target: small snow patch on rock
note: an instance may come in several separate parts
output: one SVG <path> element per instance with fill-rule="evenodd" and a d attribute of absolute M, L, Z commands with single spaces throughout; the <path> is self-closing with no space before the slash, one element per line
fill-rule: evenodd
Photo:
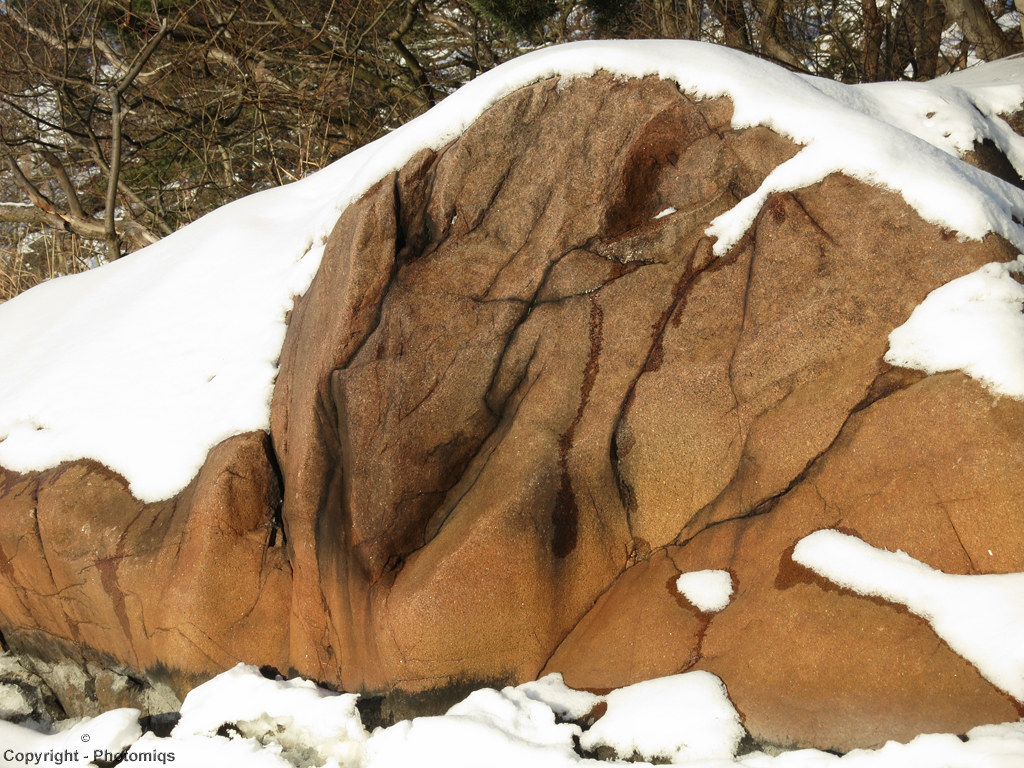
<path fill-rule="evenodd" d="M 677 589 L 687 600 L 704 613 L 713 613 L 723 610 L 728 604 L 733 593 L 733 586 L 731 574 L 727 571 L 721 570 L 703 570 L 685 573 L 679 576 L 676 582 Z"/>

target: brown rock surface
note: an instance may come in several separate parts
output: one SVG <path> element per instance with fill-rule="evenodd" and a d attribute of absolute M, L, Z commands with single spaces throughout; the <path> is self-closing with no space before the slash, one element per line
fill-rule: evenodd
<path fill-rule="evenodd" d="M 398 696 L 562 672 L 570 685 L 604 689 L 691 668 L 720 675 L 755 739 L 843 749 L 1018 717 L 1018 707 L 906 610 L 835 588 L 790 561 L 793 543 L 818 528 L 837 527 L 954 573 L 1024 571 L 1022 504 L 1024 403 L 997 399 L 959 373 L 925 378 L 882 363 L 889 334 L 932 289 L 985 263 L 1015 256 L 1005 241 L 962 242 L 922 220 L 896 195 L 835 175 L 809 188 L 770 198 L 748 235 L 725 257 L 715 258 L 704 230 L 797 149 L 767 129 L 732 130 L 727 100 L 693 102 L 667 81 L 623 81 L 601 75 L 563 86 L 549 80 L 517 91 L 490 109 L 459 139 L 439 152 L 424 151 L 341 215 L 316 280 L 292 312 L 272 408 L 270 450 L 261 435 L 235 437 L 216 448 L 190 489 L 167 503 L 142 506 L 109 471 L 85 461 L 30 475 L 0 474 L 0 627 L 9 646 L 44 659 L 68 654 L 168 681 L 178 692 L 238 660 L 272 665 L 353 690 Z M 726 568 L 737 586 L 734 600 L 720 614 L 702 615 L 673 590 L 679 572 Z"/>
<path fill-rule="evenodd" d="M 264 434 L 252 433 L 228 439 L 211 452 L 200 474 L 186 490 L 169 502 L 144 505 L 130 495 L 122 478 L 95 462 L 71 462 L 55 469 L 19 476 L 0 468 L 0 598 L 5 646 L 35 661 L 35 671 L 49 683 L 70 716 L 93 714 L 113 706 L 164 707 L 197 683 L 245 658 L 286 667 L 285 638 L 266 629 L 286 623 L 289 570 L 272 516 L 280 493 Z M 167 695 L 153 697 L 142 677 L 167 689 Z M 88 679 L 89 697 L 80 690 Z"/>

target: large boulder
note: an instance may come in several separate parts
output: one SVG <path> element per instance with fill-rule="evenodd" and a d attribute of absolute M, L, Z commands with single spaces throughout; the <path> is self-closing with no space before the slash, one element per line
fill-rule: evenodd
<path fill-rule="evenodd" d="M 837 528 L 955 574 L 1024 571 L 1021 483 L 1024 467 L 1024 402 L 996 397 L 961 373 L 926 376 L 884 363 L 889 335 L 934 288 L 990 262 L 1012 260 L 1017 251 L 996 235 L 968 242 L 921 218 L 899 195 L 835 173 L 810 187 L 771 196 L 742 240 L 724 255 L 715 255 L 708 224 L 752 192 L 799 147 L 765 127 L 734 129 L 729 99 L 692 100 L 671 81 L 598 76 L 566 82 L 547 79 L 505 96 L 441 151 L 424 150 L 342 213 L 314 281 L 291 314 L 272 406 L 270 437 L 251 432 L 220 444 L 190 487 L 167 503 L 141 504 L 117 475 L 87 460 L 22 475 L 0 469 L 0 625 L 6 645 L 43 664 L 69 658 L 141 681 L 161 681 L 177 694 L 236 661 L 270 665 L 351 690 L 384 695 L 395 715 L 445 700 L 444 692 L 561 672 L 570 685 L 600 690 L 696 668 L 719 675 L 754 738 L 777 744 L 845 749 L 1020 717 L 1020 706 L 945 645 L 925 622 L 900 607 L 840 589 L 791 561 L 794 543 L 819 528 Z M 674 587 L 681 572 L 727 569 L 736 595 L 720 613 L 698 612 Z"/>

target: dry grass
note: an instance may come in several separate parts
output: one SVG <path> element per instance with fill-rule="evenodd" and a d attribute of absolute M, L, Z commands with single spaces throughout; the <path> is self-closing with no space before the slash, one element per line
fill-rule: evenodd
<path fill-rule="evenodd" d="M 102 263 L 102 243 L 96 249 L 72 235 L 58 232 L 44 232 L 35 236 L 32 250 L 17 247 L 18 241 L 13 242 L 0 234 L 0 303 L 10 299 L 40 283 L 51 278 L 85 271 Z"/>
<path fill-rule="evenodd" d="M 43 279 L 26 267 L 25 260 L 15 251 L 0 248 L 0 302 L 10 299 L 38 283 Z"/>

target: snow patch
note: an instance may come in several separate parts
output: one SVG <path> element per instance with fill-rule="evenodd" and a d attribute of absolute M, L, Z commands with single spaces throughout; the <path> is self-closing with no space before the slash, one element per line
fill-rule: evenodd
<path fill-rule="evenodd" d="M 611 747 L 621 756 L 672 762 L 697 768 L 881 768 L 1018 767 L 1024 763 L 1024 722 L 980 726 L 967 732 L 966 740 L 951 734 L 924 734 L 905 744 L 891 742 L 876 750 L 855 750 L 842 757 L 807 748 L 771 756 L 760 751 L 735 756 L 744 731 L 719 679 L 707 672 L 692 672 L 633 685 L 608 694 L 608 710 L 586 733 L 576 724 L 559 723 L 555 711 L 578 713 L 605 698 L 567 688 L 559 675 L 499 691 L 491 689 L 478 690 L 443 715 L 402 722 L 367 737 L 351 708 L 355 695 L 328 692 L 305 680 L 264 680 L 253 667 L 237 666 L 192 691 L 185 699 L 182 718 L 169 738 L 140 733 L 137 710 L 121 708 L 93 718 L 26 727 L 0 722 L 0 765 L 90 765 L 96 753 L 110 760 L 128 748 L 123 764 L 172 764 L 195 768 L 242 766 L 256 768 L 407 768 L 415 766 L 522 768 L 594 768 L 619 763 L 583 758 L 572 747 L 576 738 L 584 748 Z M 246 722 L 273 725 L 272 732 L 246 736 Z M 227 736 L 214 735 L 225 724 L 232 724 Z M 287 739 L 302 736 L 302 745 L 289 744 Z M 365 744 L 365 749 L 349 749 L 355 743 Z"/>
<path fill-rule="evenodd" d="M 925 619 L 939 636 L 957 653 L 974 665 L 987 680 L 1020 701 L 1024 701 L 1024 573 L 975 575 L 948 574 L 934 569 L 901 551 L 892 552 L 878 549 L 855 537 L 832 530 L 820 530 L 802 539 L 794 549 L 793 560 L 838 584 L 861 594 L 879 597 L 903 605 L 911 612 Z"/>
<path fill-rule="evenodd" d="M 181 718 L 171 734 L 174 740 L 183 743 L 182 748 L 202 748 L 203 743 L 211 739 L 224 741 L 225 737 L 215 736 L 223 724 L 231 724 L 238 731 L 238 739 L 273 746 L 273 751 L 298 763 L 322 765 L 329 759 L 342 766 L 361 765 L 367 735 L 356 708 L 357 695 L 334 693 L 301 678 L 270 680 L 262 676 L 256 667 L 240 664 L 190 691 L 181 707 Z M 241 749 L 220 744 L 216 749 Z"/>
<path fill-rule="evenodd" d="M 1024 399 L 1024 287 L 1019 280 L 1024 278 L 1024 262 L 1019 261 L 987 264 L 974 272 L 956 279 L 932 291 L 914 311 L 906 322 L 891 333 L 885 361 L 893 365 L 922 370 L 931 373 L 960 370 L 989 386 L 995 393 Z"/>
<path fill-rule="evenodd" d="M 666 759 L 675 764 L 698 760 L 728 760 L 732 758 L 745 732 L 721 680 L 709 672 L 696 671 L 647 681 L 612 691 L 606 696 L 608 711 L 579 739 L 583 748 L 591 751 L 601 746 L 611 746 L 620 758 L 627 759 L 637 755 L 645 760 Z"/>
<path fill-rule="evenodd" d="M 33 706 L 21 687 L 13 683 L 3 682 L 0 686 L 0 720 L 12 720 L 25 718 L 33 714 Z"/>
<path fill-rule="evenodd" d="M 142 732 L 138 720 L 140 710 L 127 708 L 108 711 L 94 718 L 76 719 L 63 722 L 51 727 L 39 723 L 36 728 L 0 721 L 0 744 L 2 761 L 0 765 L 58 765 L 63 762 L 85 766 L 92 757 L 95 748 L 116 755 L 141 738 Z M 73 760 L 69 759 L 71 754 L 77 755 Z"/>
<path fill-rule="evenodd" d="M 164 756 L 163 766 L 170 765 L 193 768 L 292 768 L 323 765 L 327 768 L 339 768 L 336 762 L 321 763 L 299 762 L 289 759 L 280 745 L 272 742 L 262 743 L 256 739 L 239 736 L 225 737 L 185 736 L 173 735 L 169 738 L 160 738 L 148 732 L 132 745 L 122 765 L 131 766 L 143 765 L 150 766 L 160 765 L 159 756 Z M 173 761 L 167 759 L 173 754 Z"/>
<path fill-rule="evenodd" d="M 727 571 L 721 570 L 702 570 L 681 574 L 676 581 L 677 589 L 688 601 L 704 613 L 713 613 L 723 610 L 729 603 L 733 593 L 732 575 Z"/>
<path fill-rule="evenodd" d="M 529 682 L 518 686 L 517 690 L 529 698 L 544 703 L 562 720 L 581 720 L 603 701 L 604 697 L 586 691 L 573 689 L 565 685 L 562 675 L 554 672 L 534 682 Z"/>
<path fill-rule="evenodd" d="M 538 690 L 508 687 L 502 690 L 480 689 L 450 709 L 444 716 L 415 718 L 375 732 L 367 743 L 368 766 L 372 768 L 407 768 L 412 765 L 436 765 L 448 768 L 478 768 L 485 765 L 494 768 L 562 768 L 579 762 L 572 743 L 582 733 L 578 725 L 558 722 L 550 706 L 530 696 Z"/>

